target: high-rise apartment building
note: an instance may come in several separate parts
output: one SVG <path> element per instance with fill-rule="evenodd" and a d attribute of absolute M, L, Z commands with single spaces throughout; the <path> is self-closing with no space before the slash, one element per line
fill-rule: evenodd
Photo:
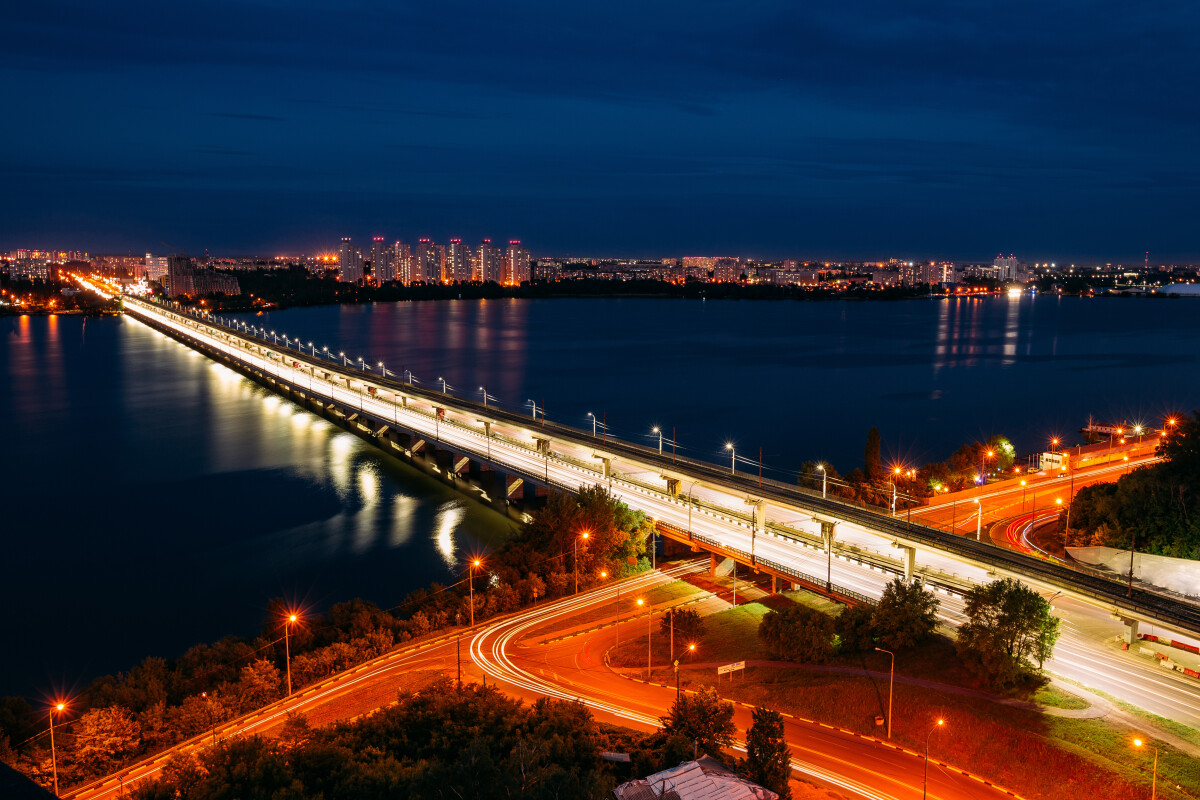
<path fill-rule="evenodd" d="M 1019 263 L 1017 258 L 1011 254 L 1008 256 L 999 255 L 994 259 L 993 268 L 996 278 L 1000 280 L 1011 280 L 1015 278 L 1019 268 Z"/>
<path fill-rule="evenodd" d="M 344 282 L 359 283 L 363 277 L 363 261 L 361 252 L 352 242 L 351 237 L 344 237 L 341 241 L 338 252 L 339 274 L 339 280 Z"/>
<path fill-rule="evenodd" d="M 468 247 L 464 245 L 461 239 L 451 239 L 447 251 L 447 274 L 445 279 L 452 282 L 463 282 L 470 281 L 472 277 L 472 259 Z"/>
<path fill-rule="evenodd" d="M 392 254 L 392 248 L 385 243 L 384 237 L 377 236 L 373 238 L 370 255 L 371 267 L 371 273 L 377 285 L 393 279 L 393 272 L 391 260 Z"/>
<path fill-rule="evenodd" d="M 501 283 L 503 279 L 503 254 L 500 248 L 492 244 L 490 239 L 483 239 L 479 251 L 478 275 L 477 279 L 482 282 L 490 282 Z"/>
<path fill-rule="evenodd" d="M 437 248 L 429 238 L 421 238 L 418 242 L 413 255 L 414 265 L 411 278 L 413 282 L 421 282 L 432 284 L 440 282 L 441 276 L 441 266 Z"/>
<path fill-rule="evenodd" d="M 409 245 L 397 240 L 392 247 L 393 279 L 404 284 L 412 283 L 412 254 Z"/>
<path fill-rule="evenodd" d="M 505 259 L 503 282 L 505 286 L 518 286 L 522 283 L 531 281 L 530 268 L 530 251 L 522 247 L 520 240 L 511 240 L 508 246 Z"/>

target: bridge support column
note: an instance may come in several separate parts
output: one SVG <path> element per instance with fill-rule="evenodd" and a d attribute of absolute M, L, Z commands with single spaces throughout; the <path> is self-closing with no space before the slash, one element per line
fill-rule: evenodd
<path fill-rule="evenodd" d="M 1123 635 L 1124 641 L 1127 646 L 1131 646 L 1138 641 L 1139 629 L 1139 621 L 1135 619 L 1121 617 L 1121 620 L 1124 626 L 1124 631 Z"/>
<path fill-rule="evenodd" d="M 609 458 L 596 455 L 592 457 L 602 462 L 602 477 L 607 478 L 611 477 L 611 461 Z"/>
<path fill-rule="evenodd" d="M 903 554 L 902 558 L 904 566 L 904 578 L 906 582 L 911 582 L 915 572 L 915 566 L 916 548 L 911 546 L 896 544 L 895 546 L 902 550 Z"/>
<path fill-rule="evenodd" d="M 709 566 L 710 577 L 716 577 L 719 563 L 718 557 L 714 554 L 710 554 L 710 568 Z"/>
<path fill-rule="evenodd" d="M 835 538 L 835 531 L 837 523 L 833 521 L 817 520 L 821 524 L 822 537 L 827 555 L 827 591 L 832 591 L 832 580 L 831 576 L 832 554 L 833 545 Z"/>
<path fill-rule="evenodd" d="M 756 539 L 757 533 L 765 528 L 765 510 L 764 512 L 765 501 L 761 499 L 747 498 L 744 502 L 752 507 L 751 551 L 751 565 L 756 564 Z"/>
<path fill-rule="evenodd" d="M 674 497 L 678 496 L 680 492 L 681 480 L 676 478 L 661 476 L 665 478 L 668 494 Z"/>

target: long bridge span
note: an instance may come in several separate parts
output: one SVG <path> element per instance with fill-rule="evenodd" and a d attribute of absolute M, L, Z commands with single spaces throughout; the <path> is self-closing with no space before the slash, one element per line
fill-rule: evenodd
<path fill-rule="evenodd" d="M 969 586 L 1005 575 L 1104 609 L 1124 621 L 1127 642 L 1136 638 L 1139 622 L 1200 635 L 1200 607 L 1124 584 L 831 498 L 798 487 L 749 475 L 547 421 L 418 386 L 349 365 L 334 363 L 313 351 L 264 340 L 218 321 L 211 315 L 124 296 L 124 311 L 130 316 L 247 375 L 364 436 L 374 437 L 385 450 L 426 467 L 452 484 L 505 512 L 513 499 L 527 499 L 551 489 L 574 491 L 585 485 L 603 484 L 628 505 L 656 519 L 660 533 L 719 559 L 730 558 L 773 579 L 805 586 L 853 602 L 874 602 L 889 576 L 918 577 L 949 597 L 960 597 Z"/>

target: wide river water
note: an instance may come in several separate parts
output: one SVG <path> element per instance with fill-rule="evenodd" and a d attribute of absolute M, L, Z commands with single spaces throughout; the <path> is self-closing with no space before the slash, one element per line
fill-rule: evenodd
<path fill-rule="evenodd" d="M 0 317 L 0 418 L 6 420 L 0 464 L 0 517 L 6 568 L 0 591 L 6 657 L 0 660 L 0 694 L 76 689 L 99 673 L 128 668 L 146 655 L 174 656 L 192 643 L 258 631 L 268 599 L 281 596 L 318 609 L 359 595 L 387 607 L 430 580 L 450 581 L 465 552 L 497 542 L 509 526 L 503 518 L 131 319 L 60 317 Z M 426 302 L 294 309 L 242 319 L 400 374 L 409 369 L 420 383 L 478 399 L 483 384 L 499 404 L 528 412 L 534 399 L 552 420 L 591 430 L 590 411 L 618 437 L 653 445 L 652 426 L 674 434 L 681 454 L 727 463 L 733 442 L 743 470 L 756 471 L 760 446 L 770 475 L 784 480 L 806 459 L 828 460 L 845 472 L 861 463 L 867 428 L 880 428 L 885 458 L 914 463 L 943 458 L 964 441 L 1003 432 L 1024 452 L 1038 449 L 1053 435 L 1071 438 L 1087 418 L 1160 424 L 1163 415 L 1200 407 L 1200 301 L 1036 297 L 887 302 L 754 302 L 648 299 L 578 299 Z"/>

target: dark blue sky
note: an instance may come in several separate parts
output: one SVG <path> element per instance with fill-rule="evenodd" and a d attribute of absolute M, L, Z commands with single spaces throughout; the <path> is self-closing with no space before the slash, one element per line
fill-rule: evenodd
<path fill-rule="evenodd" d="M 0 153 L 0 247 L 70 246 L 96 251 L 164 251 L 160 241 L 195 252 L 307 252 L 332 247 L 340 236 L 522 238 L 536 253 L 846 257 L 912 256 L 985 259 L 1002 250 L 1037 260 L 1167 260 L 1200 260 L 1198 126 L 1200 5 L 1185 3 L 907 1 L 903 2 L 482 2 L 73 2 L 5 3 L 0 15 L 5 116 Z"/>

